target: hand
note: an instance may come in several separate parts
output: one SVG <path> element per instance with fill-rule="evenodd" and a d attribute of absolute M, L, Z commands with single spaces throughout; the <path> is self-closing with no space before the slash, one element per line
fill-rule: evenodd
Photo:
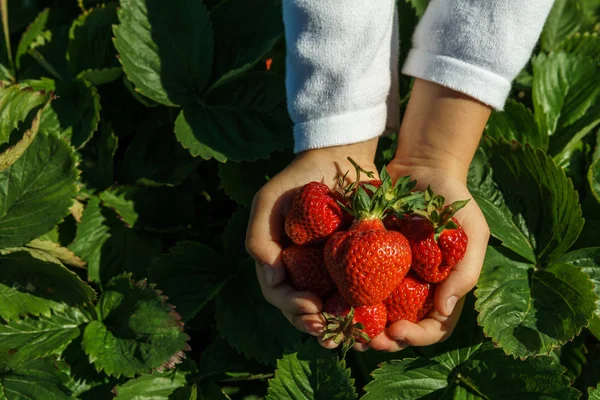
<path fill-rule="evenodd" d="M 369 141 L 350 145 L 311 150 L 302 153 L 286 168 L 266 183 L 255 196 L 252 207 L 246 239 L 246 248 L 256 262 L 256 272 L 263 294 L 268 302 L 281 310 L 286 318 L 299 330 L 317 336 L 323 335 L 324 320 L 320 312 L 322 308 L 322 301 L 314 293 L 297 291 L 285 281 L 285 269 L 281 259 L 282 243 L 285 237 L 284 224 L 285 216 L 289 209 L 296 190 L 310 181 L 320 181 L 334 188 L 336 175 L 355 170 L 347 159 L 348 155 L 365 169 L 375 171 L 373 161 L 377 144 L 377 138 Z"/>

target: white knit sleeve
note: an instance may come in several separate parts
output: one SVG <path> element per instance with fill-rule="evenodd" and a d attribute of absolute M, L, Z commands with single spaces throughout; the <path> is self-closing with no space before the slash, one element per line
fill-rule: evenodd
<path fill-rule="evenodd" d="M 283 12 L 287 45 L 286 82 L 289 112 L 294 123 L 295 152 L 318 148 L 361 142 L 379 136 L 385 129 L 387 113 L 386 99 L 390 90 L 393 33 L 395 29 L 394 0 L 283 0 Z"/>
<path fill-rule="evenodd" d="M 413 39 L 413 46 L 403 67 L 402 73 L 437 83 L 466 94 L 497 109 L 502 109 L 510 90 L 512 81 L 527 62 L 536 43 L 552 6 L 554 0 L 432 0 L 416 29 Z"/>

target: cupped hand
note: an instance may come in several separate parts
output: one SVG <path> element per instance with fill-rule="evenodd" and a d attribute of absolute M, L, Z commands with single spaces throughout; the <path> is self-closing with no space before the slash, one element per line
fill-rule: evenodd
<path fill-rule="evenodd" d="M 368 345 L 358 344 L 354 347 L 359 350 L 370 348 L 386 351 L 397 351 L 410 346 L 425 346 L 443 341 L 449 337 L 457 323 L 462 309 L 464 297 L 476 284 L 481 271 L 489 237 L 489 229 L 483 214 L 467 189 L 464 174 L 455 174 L 452 169 L 431 166 L 405 165 L 399 160 L 394 160 L 388 165 L 387 169 L 393 179 L 408 175 L 417 180 L 417 189 L 424 190 L 429 184 L 434 192 L 446 197 L 446 204 L 459 200 L 471 199 L 464 208 L 455 215 L 468 237 L 467 249 L 463 259 L 451 271 L 447 279 L 437 285 L 434 301 L 434 308 L 424 319 L 417 323 L 401 320 L 390 325 L 383 333 L 372 339 Z"/>
<path fill-rule="evenodd" d="M 355 171 L 352 165 L 346 158 L 350 156 L 365 169 L 375 171 L 373 161 L 378 139 L 373 139 L 369 141 L 350 145 L 311 150 L 302 153 L 287 167 L 267 182 L 257 193 L 254 198 L 246 238 L 246 249 L 256 262 L 256 272 L 265 299 L 283 312 L 284 316 L 299 330 L 317 336 L 323 335 L 324 320 L 320 312 L 322 308 L 322 301 L 314 293 L 297 291 L 285 281 L 285 268 L 282 262 L 281 253 L 287 240 L 284 229 L 285 214 L 289 211 L 294 194 L 301 187 L 310 181 L 320 181 L 334 189 L 338 174 L 342 175 L 348 171 Z M 351 173 L 349 177 L 354 178 Z"/>

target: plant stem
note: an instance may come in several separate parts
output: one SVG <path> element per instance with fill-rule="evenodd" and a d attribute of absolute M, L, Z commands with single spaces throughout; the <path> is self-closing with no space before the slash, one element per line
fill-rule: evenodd
<path fill-rule="evenodd" d="M 13 72 L 12 77 L 14 82 L 16 80 L 14 70 L 15 72 L 15 67 L 11 49 L 10 36 L 8 17 L 8 7 L 7 0 L 0 0 L 0 11 L 2 20 L 3 30 L 8 59 L 10 67 Z"/>
<path fill-rule="evenodd" d="M 38 51 L 34 49 L 29 49 L 29 53 L 45 70 L 55 78 L 59 80 L 63 79 L 59 72 L 51 65 L 51 64 L 47 62 L 43 55 Z"/>

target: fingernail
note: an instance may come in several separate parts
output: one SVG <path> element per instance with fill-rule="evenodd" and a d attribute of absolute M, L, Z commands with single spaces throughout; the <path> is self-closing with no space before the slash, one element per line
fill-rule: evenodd
<path fill-rule="evenodd" d="M 311 323 L 305 323 L 304 328 L 305 326 L 305 332 L 311 335 L 316 336 L 321 336 L 323 328 L 319 324 Z"/>
<path fill-rule="evenodd" d="M 272 286 L 274 282 L 275 276 L 273 269 L 270 265 L 263 265 L 264 274 L 266 283 L 270 286 Z"/>
<path fill-rule="evenodd" d="M 406 342 L 406 341 L 405 337 L 399 336 L 395 337 L 397 336 L 392 336 L 393 339 L 400 342 Z"/>
<path fill-rule="evenodd" d="M 458 300 L 458 297 L 456 296 L 451 296 L 451 297 L 447 299 L 446 306 L 447 315 L 450 315 L 453 311 L 455 307 Z"/>

